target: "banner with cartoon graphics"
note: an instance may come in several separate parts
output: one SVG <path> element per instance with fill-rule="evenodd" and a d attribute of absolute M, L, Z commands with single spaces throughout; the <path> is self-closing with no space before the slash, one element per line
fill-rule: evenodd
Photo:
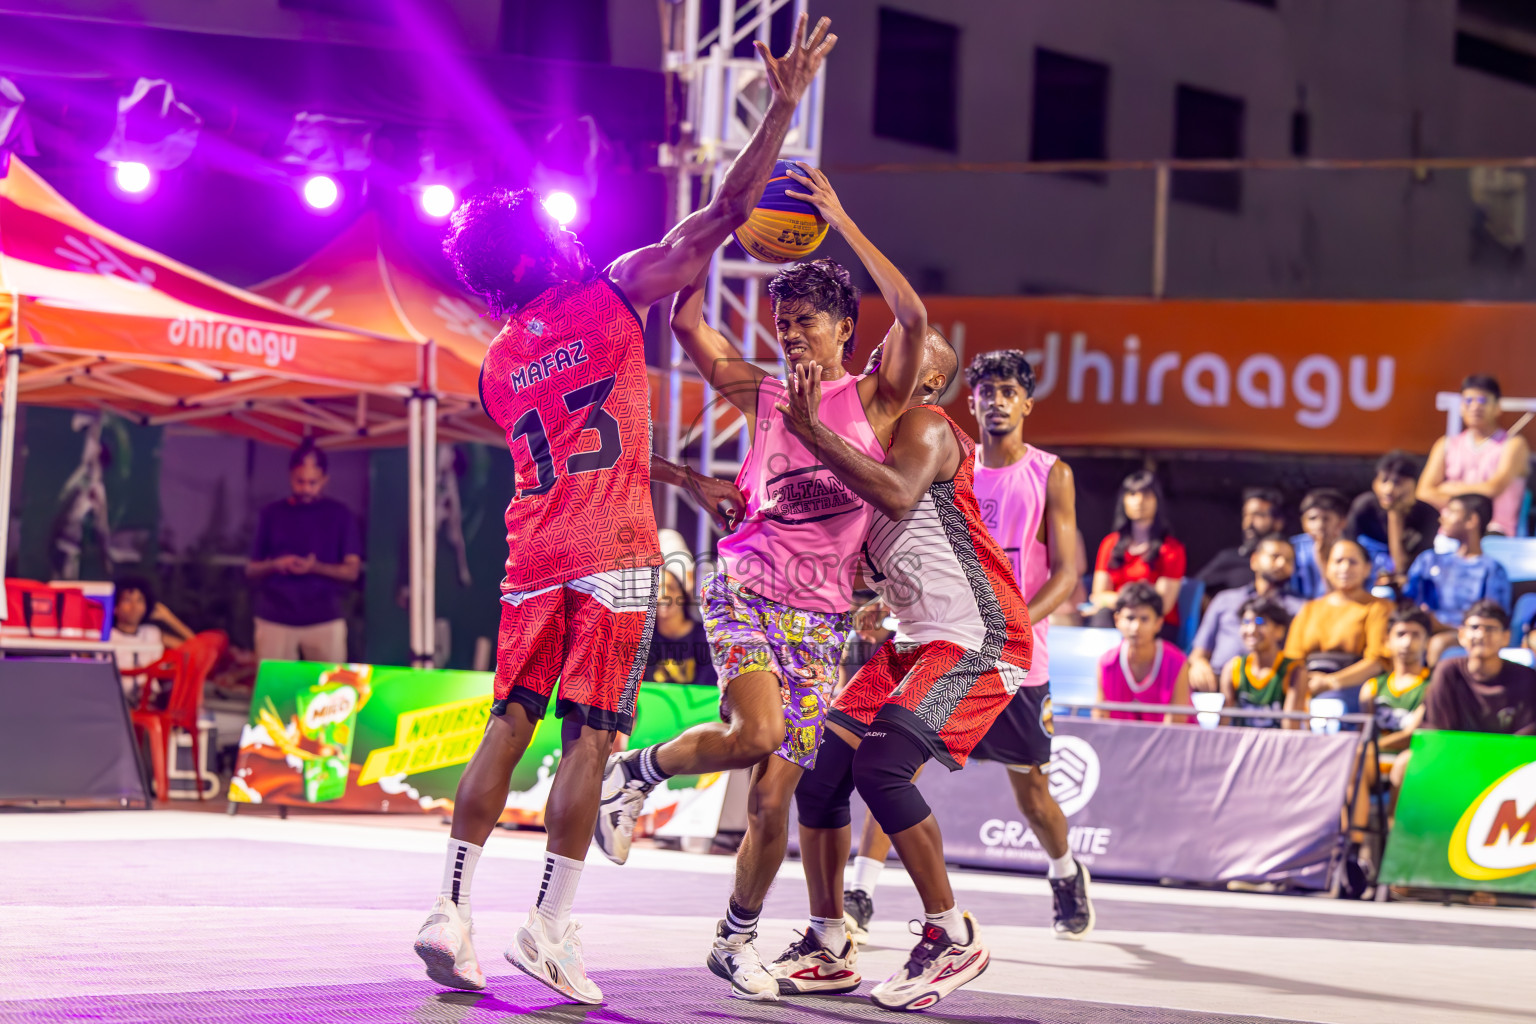
<path fill-rule="evenodd" d="M 349 664 L 267 661 L 260 664 L 249 720 L 243 730 L 229 796 L 232 803 L 258 803 L 359 811 L 451 814 L 456 785 L 484 730 L 492 694 L 492 673 Z M 696 723 L 718 719 L 718 691 L 712 687 L 647 682 L 641 687 L 633 746 L 665 741 Z M 541 826 L 545 801 L 559 758 L 559 722 L 550 714 L 540 724 L 514 773 L 502 823 Z M 694 789 L 708 788 L 716 777 L 675 777 L 653 792 L 638 828 L 643 834 L 663 827 Z"/>
<path fill-rule="evenodd" d="M 1392 885 L 1536 894 L 1536 738 L 1446 731 L 1418 731 L 1412 736 L 1412 755 L 1398 801 L 1394 823 L 1381 870 L 1381 880 Z"/>

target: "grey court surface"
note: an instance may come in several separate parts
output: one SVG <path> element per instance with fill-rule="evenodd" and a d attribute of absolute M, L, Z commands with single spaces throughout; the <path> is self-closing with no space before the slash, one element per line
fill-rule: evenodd
<path fill-rule="evenodd" d="M 621 1022 L 625 1024 L 731 1024 L 742 1021 L 842 1024 L 899 1019 L 858 994 L 761 1005 L 732 1000 L 701 962 L 730 884 L 731 859 L 641 849 L 624 869 L 590 859 L 576 906 L 591 972 L 608 997 L 603 1007 L 571 1006 L 513 969 L 500 955 L 536 891 L 542 837 L 497 833 L 482 860 L 474 884 L 477 947 L 491 984 L 485 993 L 449 993 L 422 977 L 409 945 L 439 882 L 444 829 L 352 822 L 162 811 L 0 815 L 0 1021 L 208 1021 Z M 1049 892 L 1040 878 L 957 872 L 959 899 L 978 917 L 993 957 L 989 972 L 921 1017 L 944 1022 L 1110 1022 L 1204 1024 L 1226 1021 L 1411 1022 L 1531 1022 L 1536 1016 L 1536 912 L 1407 904 L 1352 904 L 1325 899 L 1199 892 L 1097 883 L 1098 929 L 1086 943 L 1059 942 L 1048 932 Z M 920 911 L 909 881 L 894 867 L 881 880 L 872 942 L 858 961 L 867 987 L 897 969 L 912 941 L 906 922 Z M 790 863 L 768 902 L 759 947 L 769 960 L 803 927 L 804 887 L 798 864 Z"/>

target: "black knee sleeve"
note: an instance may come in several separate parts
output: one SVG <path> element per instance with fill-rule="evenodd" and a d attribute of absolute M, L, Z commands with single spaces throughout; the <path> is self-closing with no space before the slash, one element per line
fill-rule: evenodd
<path fill-rule="evenodd" d="M 853 760 L 853 781 L 860 795 L 885 833 L 892 836 L 919 823 L 930 815 L 931 810 L 913 782 L 913 776 L 929 756 L 929 752 L 905 732 L 878 721 L 866 734 Z"/>
<path fill-rule="evenodd" d="M 817 829 L 838 829 L 851 823 L 850 799 L 854 786 L 852 768 L 855 752 L 852 747 L 832 730 L 826 730 L 816 758 L 815 768 L 803 773 L 795 791 L 798 819 L 801 825 Z"/>

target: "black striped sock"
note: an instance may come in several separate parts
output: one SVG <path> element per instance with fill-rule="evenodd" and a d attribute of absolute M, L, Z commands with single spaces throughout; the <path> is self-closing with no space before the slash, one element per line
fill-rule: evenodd
<path fill-rule="evenodd" d="M 648 789 L 672 776 L 660 768 L 657 757 L 660 743 L 642 749 L 635 755 L 624 760 L 624 768 L 627 780 L 640 780 Z"/>
<path fill-rule="evenodd" d="M 751 934 L 755 932 L 760 918 L 761 908 L 754 910 L 748 910 L 741 907 L 733 898 L 729 900 L 726 918 L 726 927 L 729 932 L 737 934 Z"/>

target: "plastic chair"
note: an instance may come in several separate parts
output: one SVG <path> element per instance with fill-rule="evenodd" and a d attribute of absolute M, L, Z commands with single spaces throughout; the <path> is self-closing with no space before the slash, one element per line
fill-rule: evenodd
<path fill-rule="evenodd" d="M 1054 702 L 1091 703 L 1098 698 L 1098 663 L 1103 654 L 1122 641 L 1118 630 L 1106 628 L 1051 626 L 1048 637 L 1050 685 Z"/>
<path fill-rule="evenodd" d="M 1488 535 L 1483 542 L 1483 552 L 1504 566 L 1512 583 L 1536 581 L 1536 538 L 1507 537 Z"/>
<path fill-rule="evenodd" d="M 1177 636 L 1177 646 L 1186 653 L 1191 649 L 1199 625 L 1202 602 L 1206 587 L 1205 582 L 1197 578 L 1186 577 L 1182 580 L 1177 603 L 1180 620 Z"/>
<path fill-rule="evenodd" d="M 149 739 L 158 801 L 169 800 L 168 762 L 171 755 L 172 729 L 179 728 L 186 730 L 191 738 L 194 767 L 202 764 L 199 722 L 206 679 L 227 646 L 227 636 L 221 631 L 208 631 L 194 636 L 149 667 L 123 672 L 125 676 L 142 676 L 144 683 L 139 706 L 130 713 L 133 727 L 144 730 Z M 171 689 L 167 705 L 163 710 L 149 707 L 155 687 L 151 682 L 169 682 Z M 198 785 L 198 800 L 205 800 L 203 787 Z"/>
<path fill-rule="evenodd" d="M 1536 592 L 1521 595 L 1516 599 L 1511 615 L 1511 636 L 1518 641 L 1522 640 L 1536 615 Z"/>

